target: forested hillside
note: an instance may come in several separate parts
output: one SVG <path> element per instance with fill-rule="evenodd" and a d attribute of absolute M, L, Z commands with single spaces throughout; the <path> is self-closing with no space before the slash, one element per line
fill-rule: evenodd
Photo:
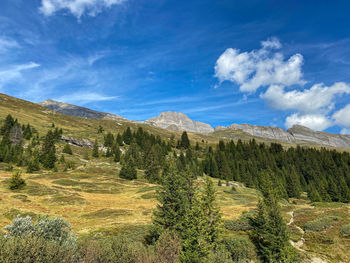
<path fill-rule="evenodd" d="M 307 232 L 300 237 L 300 231 L 292 224 L 294 220 L 304 220 L 300 212 L 295 219 L 294 212 L 323 202 L 338 202 L 334 209 L 345 209 L 350 199 L 350 154 L 332 150 L 295 147 L 286 148 L 276 143 L 267 144 L 250 141 L 220 141 L 217 145 L 199 141 L 191 141 L 186 131 L 179 137 L 173 135 L 166 139 L 146 131 L 141 127 L 127 127 L 121 132 L 113 133 L 108 127 L 98 126 L 92 148 L 68 144 L 63 129 L 53 122 L 45 133 L 40 133 L 43 127 L 36 127 L 36 123 L 19 123 L 15 116 L 8 115 L 1 123 L 0 166 L 2 170 L 2 200 L 0 204 L 4 210 L 2 224 L 6 222 L 5 237 L 0 240 L 1 249 L 0 256 L 1 262 L 47 262 L 49 256 L 52 262 L 255 262 L 295 262 L 311 260 L 319 254 L 313 250 L 315 244 L 319 244 L 317 226 L 321 223 L 320 230 L 336 229 L 342 238 L 337 241 L 330 236 L 335 247 L 346 248 L 350 217 L 343 210 L 339 210 L 337 218 L 327 216 L 319 222 L 314 222 L 313 213 L 303 227 Z M 301 249 L 289 240 L 304 240 L 304 235 L 308 236 L 308 251 Z M 38 253 L 40 247 L 46 251 L 33 261 L 29 261 L 30 253 Z M 75 234 L 66 218 L 73 223 L 73 229 L 80 229 Z M 326 212 L 319 207 L 314 213 Z M 292 222 L 287 224 L 291 212 Z M 348 259 L 345 253 L 341 258 Z M 19 255 L 13 251 L 22 251 Z"/>

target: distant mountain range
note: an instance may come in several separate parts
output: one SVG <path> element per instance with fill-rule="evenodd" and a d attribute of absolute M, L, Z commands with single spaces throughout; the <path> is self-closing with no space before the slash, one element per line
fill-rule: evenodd
<path fill-rule="evenodd" d="M 300 125 L 295 125 L 291 128 L 287 130 L 277 127 L 271 127 L 243 124 L 233 124 L 227 127 L 219 126 L 214 128 L 208 124 L 191 120 L 188 116 L 183 113 L 180 113 L 168 111 L 160 114 L 159 116 L 151 118 L 141 123 L 149 124 L 149 125 L 165 129 L 177 131 L 187 131 L 196 133 L 215 134 L 220 135 L 220 132 L 224 131 L 227 133 L 238 131 L 240 131 L 249 136 L 261 138 L 294 144 L 305 143 L 322 146 L 335 147 L 350 148 L 350 135 L 333 134 L 324 132 L 319 132 Z M 40 105 L 63 114 L 75 116 L 90 119 L 104 119 L 120 121 L 129 121 L 121 116 L 92 110 L 87 108 L 51 100 L 47 100 L 38 104 Z"/>

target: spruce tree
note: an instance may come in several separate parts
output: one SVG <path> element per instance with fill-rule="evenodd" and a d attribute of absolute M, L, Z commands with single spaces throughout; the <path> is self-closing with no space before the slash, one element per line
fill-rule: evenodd
<path fill-rule="evenodd" d="M 21 177 L 21 173 L 18 171 L 12 175 L 12 176 L 9 182 L 9 189 L 12 190 L 17 190 L 22 188 L 26 185 L 25 180 Z"/>
<path fill-rule="evenodd" d="M 271 263 L 291 263 L 298 262 L 298 258 L 294 248 L 293 248 L 289 242 L 289 237 L 286 224 L 281 216 L 280 209 L 275 195 L 270 189 L 264 193 L 263 192 L 264 198 L 258 203 L 258 211 L 256 215 L 249 220 L 252 227 L 250 234 L 250 238 L 255 245 L 259 256 L 262 262 Z"/>
<path fill-rule="evenodd" d="M 73 154 L 70 144 L 66 143 L 68 144 L 65 144 L 65 145 L 62 152 L 67 154 L 72 155 Z"/>
<path fill-rule="evenodd" d="M 186 131 L 185 130 L 182 134 L 180 144 L 179 142 L 179 147 L 184 149 L 188 149 L 190 146 L 190 142 Z"/>
<path fill-rule="evenodd" d="M 99 152 L 98 143 L 96 139 L 93 145 L 92 153 L 92 157 L 97 158 L 99 157 Z"/>
<path fill-rule="evenodd" d="M 132 155 L 125 155 L 125 157 L 122 163 L 122 167 L 119 173 L 119 177 L 124 179 L 131 180 L 137 179 L 137 172 L 135 162 Z"/>
<path fill-rule="evenodd" d="M 216 190 L 212 181 L 209 177 L 205 177 L 205 185 L 204 190 L 201 196 L 201 204 L 204 214 L 206 222 L 206 241 L 213 250 L 218 244 L 219 238 L 221 231 L 221 215 L 220 210 L 216 204 Z"/>
<path fill-rule="evenodd" d="M 130 127 L 126 127 L 128 128 L 124 131 L 123 136 L 123 141 L 128 145 L 130 145 L 132 141 L 132 133 Z"/>
<path fill-rule="evenodd" d="M 50 169 L 54 168 L 56 160 L 55 136 L 54 133 L 50 130 L 49 130 L 45 137 L 42 147 L 41 156 L 41 161 L 44 167 L 48 169 Z"/>

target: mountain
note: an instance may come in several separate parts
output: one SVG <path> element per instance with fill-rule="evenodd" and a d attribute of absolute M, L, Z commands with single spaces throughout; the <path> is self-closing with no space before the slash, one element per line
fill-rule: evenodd
<path fill-rule="evenodd" d="M 45 101 L 37 104 L 60 113 L 72 116 L 80 117 L 90 119 L 102 119 L 107 120 L 126 121 L 126 119 L 118 115 L 116 115 L 108 113 L 96 111 L 83 107 L 78 106 L 66 103 L 63 103 L 49 99 Z"/>
<path fill-rule="evenodd" d="M 171 111 L 167 111 L 169 112 L 164 112 L 162 113 L 158 116 L 145 121 L 145 123 L 151 124 L 151 125 L 162 128 L 167 129 L 179 131 L 186 131 L 200 133 L 210 133 L 214 131 L 214 129 L 208 124 L 191 120 L 188 116 L 182 113 L 173 112 Z"/>
<path fill-rule="evenodd" d="M 300 144 L 301 143 L 306 143 L 314 145 L 326 146 L 331 147 L 335 147 L 350 148 L 350 136 L 316 131 L 300 125 L 295 125 L 291 128 L 287 130 L 282 129 L 278 127 L 268 127 L 255 125 L 243 124 L 233 124 L 227 127 L 220 126 L 215 128 L 215 131 L 227 130 L 233 130 L 235 131 L 240 130 L 247 134 L 255 137 L 259 137 L 284 142 Z"/>

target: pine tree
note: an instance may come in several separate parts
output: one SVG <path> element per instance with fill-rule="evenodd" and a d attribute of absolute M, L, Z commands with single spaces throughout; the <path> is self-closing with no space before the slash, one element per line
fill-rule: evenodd
<path fill-rule="evenodd" d="M 186 131 L 185 130 L 182 134 L 180 144 L 179 142 L 179 147 L 181 148 L 188 149 L 190 146 L 190 142 Z"/>
<path fill-rule="evenodd" d="M 104 136 L 104 146 L 107 147 L 112 147 L 114 142 L 114 137 L 112 133 L 108 132 L 107 135 Z"/>
<path fill-rule="evenodd" d="M 97 140 L 95 140 L 92 151 L 92 157 L 97 158 L 99 157 L 99 151 L 98 144 Z"/>
<path fill-rule="evenodd" d="M 22 188 L 26 185 L 25 180 L 21 177 L 21 173 L 18 171 L 12 175 L 12 176 L 9 182 L 9 189 L 12 190 L 17 190 Z"/>
<path fill-rule="evenodd" d="M 130 145 L 132 141 L 132 133 L 130 127 L 126 127 L 128 128 L 124 131 L 123 136 L 123 141 L 128 145 Z"/>
<path fill-rule="evenodd" d="M 65 145 L 62 152 L 67 154 L 72 155 L 73 154 L 70 144 L 66 143 L 68 144 L 65 144 Z"/>
<path fill-rule="evenodd" d="M 206 221 L 207 233 L 207 242 L 211 248 L 215 248 L 217 246 L 221 229 L 221 216 L 220 209 L 216 205 L 215 200 L 216 202 L 216 190 L 212 181 L 209 177 L 205 177 L 205 187 L 201 197 L 201 202 L 202 210 L 204 213 Z"/>
<path fill-rule="evenodd" d="M 259 256 L 262 262 L 273 263 L 280 263 L 278 262 L 289 263 L 298 262 L 298 258 L 294 249 L 289 242 L 289 236 L 287 231 L 287 227 L 281 215 L 279 206 L 276 200 L 275 194 L 270 189 L 266 193 L 265 191 L 263 200 L 260 200 L 258 207 L 258 211 L 255 217 L 251 218 L 250 221 L 252 228 L 250 235 L 251 239 L 255 245 Z"/>
<path fill-rule="evenodd" d="M 119 162 L 121 158 L 121 153 L 120 149 L 118 145 L 115 145 L 114 148 L 113 153 L 114 151 L 114 160 L 115 162 Z"/>
<path fill-rule="evenodd" d="M 55 139 L 54 133 L 50 130 L 49 130 L 45 137 L 44 142 L 42 146 L 41 157 L 41 161 L 44 167 L 48 169 L 50 169 L 54 168 L 56 160 L 56 156 Z"/>
<path fill-rule="evenodd" d="M 124 164 L 123 164 L 121 169 L 119 173 L 119 177 L 124 179 L 131 180 L 137 179 L 137 171 L 135 167 L 134 160 L 133 162 L 132 158 L 128 158 Z"/>

